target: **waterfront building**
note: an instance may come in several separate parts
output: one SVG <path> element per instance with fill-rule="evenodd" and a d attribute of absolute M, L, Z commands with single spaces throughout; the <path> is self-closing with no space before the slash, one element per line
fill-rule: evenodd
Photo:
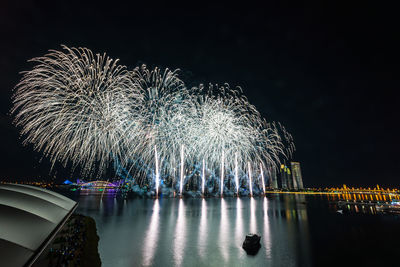
<path fill-rule="evenodd" d="M 299 162 L 291 162 L 291 167 L 292 171 L 293 181 L 296 181 L 297 187 L 299 189 L 304 189 L 304 188 L 301 171 L 300 164 Z"/>
<path fill-rule="evenodd" d="M 299 189 L 296 177 L 293 172 L 293 168 L 292 170 L 292 173 L 291 178 L 293 185 L 293 189 L 297 190 Z"/>
<path fill-rule="evenodd" d="M 294 188 L 293 186 L 293 182 L 291 172 L 289 168 L 290 167 L 285 166 L 285 170 L 287 183 L 288 185 L 288 189 L 292 189 Z"/>
<path fill-rule="evenodd" d="M 280 173 L 281 173 L 280 177 L 281 175 L 281 188 L 285 189 L 289 189 L 288 188 L 286 173 L 286 166 L 283 164 L 281 164 Z"/>
<path fill-rule="evenodd" d="M 278 189 L 277 172 L 276 168 L 272 168 L 271 172 L 270 176 L 271 174 L 271 187 L 274 189 Z"/>

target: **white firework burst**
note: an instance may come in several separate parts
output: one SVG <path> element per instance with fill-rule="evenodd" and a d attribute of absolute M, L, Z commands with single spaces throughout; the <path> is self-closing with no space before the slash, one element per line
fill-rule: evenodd
<path fill-rule="evenodd" d="M 188 100 L 188 92 L 182 80 L 178 78 L 178 70 L 172 71 L 168 69 L 161 71 L 158 67 L 150 71 L 145 64 L 134 69 L 131 74 L 131 77 L 135 92 L 139 92 L 138 97 L 134 99 L 132 104 L 133 110 L 131 119 L 132 123 L 135 127 L 130 130 L 127 136 L 127 142 L 129 145 L 126 155 L 128 157 L 140 157 L 142 161 L 148 166 L 155 166 L 155 155 L 157 150 L 157 156 L 161 162 L 160 172 L 165 172 L 170 170 L 171 166 L 175 166 L 175 155 L 179 154 L 176 144 L 179 143 L 176 139 L 180 129 L 177 118 L 186 115 L 182 112 L 182 108 L 186 106 L 185 102 Z M 131 166 L 130 170 L 134 172 L 136 166 Z"/>
<path fill-rule="evenodd" d="M 35 150 L 42 151 L 48 156 L 53 164 L 58 160 L 65 165 L 71 160 L 73 167 L 81 165 L 83 174 L 88 174 L 96 165 L 99 174 L 103 171 L 111 160 L 112 155 L 122 156 L 121 143 L 129 122 L 127 118 L 130 111 L 130 99 L 135 95 L 132 91 L 132 81 L 128 72 L 125 67 L 118 64 L 118 60 L 114 60 L 104 55 L 94 54 L 87 48 L 70 48 L 63 46 L 64 51 L 51 50 L 44 56 L 29 60 L 36 64 L 32 70 L 24 72 L 23 78 L 17 86 L 13 98 L 14 106 L 11 111 L 15 114 L 14 124 L 22 128 L 21 134 L 25 136 L 24 144 L 32 143 Z"/>

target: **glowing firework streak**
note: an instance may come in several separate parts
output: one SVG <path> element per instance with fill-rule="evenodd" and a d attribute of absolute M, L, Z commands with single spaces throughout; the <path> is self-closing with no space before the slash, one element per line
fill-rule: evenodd
<path fill-rule="evenodd" d="M 223 196 L 224 179 L 224 151 L 222 151 L 221 169 L 220 188 L 221 186 L 221 196 Z"/>
<path fill-rule="evenodd" d="M 253 192 L 252 187 L 252 181 L 251 166 L 249 161 L 248 163 L 248 168 L 249 184 L 250 194 L 251 198 L 253 195 L 252 190 Z"/>
<path fill-rule="evenodd" d="M 263 192 L 265 195 L 265 189 L 264 176 L 263 172 L 262 163 L 260 163 L 260 167 L 262 182 Z"/>
<path fill-rule="evenodd" d="M 154 146 L 155 154 L 155 176 L 156 182 L 155 180 L 156 186 L 156 197 L 158 197 L 159 183 L 159 164 L 158 160 L 157 149 L 156 145 Z"/>
<path fill-rule="evenodd" d="M 237 151 L 235 154 L 235 175 L 236 191 L 238 195 L 239 187 L 238 172 L 238 166 L 237 155 Z"/>
<path fill-rule="evenodd" d="M 184 176 L 184 147 L 182 144 L 181 149 L 181 161 L 180 178 L 180 195 L 182 195 L 183 186 Z"/>
<path fill-rule="evenodd" d="M 203 158 L 202 171 L 202 193 L 204 196 L 205 182 L 205 161 Z"/>

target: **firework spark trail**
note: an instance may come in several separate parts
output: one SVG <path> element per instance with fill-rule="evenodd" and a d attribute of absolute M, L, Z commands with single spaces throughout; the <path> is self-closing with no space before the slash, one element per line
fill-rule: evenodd
<path fill-rule="evenodd" d="M 235 176 L 236 190 L 237 195 L 239 191 L 239 186 L 238 171 L 237 151 L 235 154 Z"/>
<path fill-rule="evenodd" d="M 156 192 L 156 196 L 158 196 L 159 182 L 160 177 L 159 170 L 159 163 L 157 151 L 157 147 L 155 144 L 154 148 L 155 152 L 155 176 Z"/>
<path fill-rule="evenodd" d="M 182 195 L 183 186 L 184 178 L 184 147 L 182 144 L 181 149 L 181 159 L 180 176 L 180 195 Z"/>
<path fill-rule="evenodd" d="M 221 166 L 221 170 L 220 185 L 221 196 L 223 196 L 224 182 L 224 160 L 225 162 L 224 157 L 225 159 L 224 155 L 224 151 L 222 151 Z"/>
<path fill-rule="evenodd" d="M 263 193 L 265 194 L 265 187 L 264 176 L 262 163 L 260 163 L 260 170 L 261 174 L 262 182 Z"/>
<path fill-rule="evenodd" d="M 251 165 L 249 161 L 248 163 L 248 174 L 249 182 L 248 180 L 249 184 L 250 196 L 253 196 L 252 183 L 253 185 L 252 180 Z"/>
<path fill-rule="evenodd" d="M 205 161 L 203 158 L 202 171 L 202 193 L 204 196 L 205 182 Z"/>

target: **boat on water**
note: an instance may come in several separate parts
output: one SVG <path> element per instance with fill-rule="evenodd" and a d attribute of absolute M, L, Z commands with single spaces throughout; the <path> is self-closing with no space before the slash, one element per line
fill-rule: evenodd
<path fill-rule="evenodd" d="M 260 235 L 249 233 L 251 234 L 247 234 L 244 242 L 243 243 L 242 248 L 246 251 L 248 255 L 256 255 L 261 246 L 260 242 L 261 236 L 258 236 Z"/>

